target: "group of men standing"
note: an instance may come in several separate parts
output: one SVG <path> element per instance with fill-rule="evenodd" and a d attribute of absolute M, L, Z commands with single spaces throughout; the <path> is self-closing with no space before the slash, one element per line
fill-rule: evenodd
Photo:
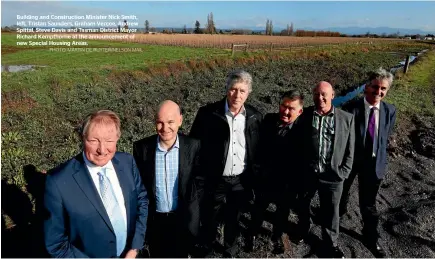
<path fill-rule="evenodd" d="M 330 257 L 344 257 L 338 244 L 340 216 L 346 213 L 350 187 L 358 174 L 360 206 L 364 224 L 363 232 L 366 244 L 377 257 L 385 256 L 385 252 L 378 243 L 376 197 L 386 169 L 386 146 L 395 122 L 395 107 L 382 101 L 392 84 L 392 75 L 381 68 L 370 76 L 363 98 L 340 109 L 333 107 L 334 89 L 330 83 L 322 81 L 312 89 L 314 106 L 304 108 L 304 97 L 298 90 L 290 90 L 282 95 L 278 113 L 270 113 L 265 116 L 245 102 L 252 91 L 252 76 L 243 70 L 231 71 L 226 80 L 226 95 L 222 100 L 200 107 L 188 137 L 178 132 L 183 120 L 180 107 L 173 101 L 165 101 L 159 105 L 155 118 L 156 134 L 133 143 L 133 156 L 115 150 L 121 134 L 119 117 L 111 111 L 102 110 L 87 116 L 82 128 L 83 152 L 50 172 L 47 177 L 44 205 L 45 209 L 45 243 L 48 252 L 54 257 L 135 257 L 147 241 L 151 257 L 187 257 L 196 242 L 210 252 L 216 237 L 219 219 L 223 215 L 224 227 L 224 257 L 237 257 L 239 248 L 236 238 L 240 235 L 239 220 L 242 209 L 255 193 L 255 203 L 246 243 L 247 249 L 252 249 L 262 224 L 264 213 L 270 203 L 275 203 L 277 216 L 273 228 L 274 252 L 281 253 L 285 250 L 281 238 L 287 223 L 290 207 L 298 203 L 297 243 L 303 242 L 310 232 L 310 202 L 318 190 L 320 201 L 320 214 L 325 250 Z"/>

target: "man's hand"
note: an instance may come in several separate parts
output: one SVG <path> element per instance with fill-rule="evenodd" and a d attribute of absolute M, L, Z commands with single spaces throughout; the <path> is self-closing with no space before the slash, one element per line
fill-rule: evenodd
<path fill-rule="evenodd" d="M 136 249 L 130 249 L 126 254 L 125 258 L 136 258 L 137 254 L 138 254 L 138 250 Z"/>

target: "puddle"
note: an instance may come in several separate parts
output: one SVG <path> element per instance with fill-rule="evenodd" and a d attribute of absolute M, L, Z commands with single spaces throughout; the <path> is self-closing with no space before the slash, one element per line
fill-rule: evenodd
<path fill-rule="evenodd" d="M 14 72 L 29 71 L 27 70 L 33 71 L 35 67 L 46 67 L 48 66 L 44 66 L 28 65 L 1 65 L 1 72 Z"/>

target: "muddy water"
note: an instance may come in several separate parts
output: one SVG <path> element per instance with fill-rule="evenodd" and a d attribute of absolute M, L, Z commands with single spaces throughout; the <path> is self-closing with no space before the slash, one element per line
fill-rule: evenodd
<path fill-rule="evenodd" d="M 365 85 L 366 84 L 363 84 L 352 91 L 343 96 L 339 96 L 335 97 L 332 101 L 332 104 L 336 107 L 338 107 L 351 100 L 355 98 L 364 91 Z M 406 60 L 402 60 L 404 61 L 399 62 L 398 66 L 396 66 L 390 69 L 390 72 L 394 74 L 398 69 L 404 67 Z M 419 56 L 427 51 L 428 50 L 423 50 L 416 55 L 418 56 L 410 56 L 410 63 L 414 62 L 417 58 Z"/>
<path fill-rule="evenodd" d="M 1 65 L 1 72 L 18 72 L 30 70 L 34 70 L 35 65 Z"/>

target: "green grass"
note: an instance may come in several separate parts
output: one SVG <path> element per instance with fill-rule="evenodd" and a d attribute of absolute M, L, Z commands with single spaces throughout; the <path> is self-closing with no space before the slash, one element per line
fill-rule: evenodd
<path fill-rule="evenodd" d="M 100 43 L 93 46 L 88 46 L 95 49 L 96 45 L 106 48 L 139 48 L 141 52 L 99 52 L 95 51 L 87 52 L 58 52 L 47 49 L 38 49 L 24 50 L 13 53 L 2 55 L 2 65 L 25 65 L 29 64 L 34 65 L 49 66 L 43 70 L 55 69 L 64 71 L 65 70 L 89 68 L 96 69 L 103 69 L 108 67 L 116 69 L 138 69 L 147 67 L 149 65 L 166 61 L 177 61 L 192 58 L 206 58 L 218 56 L 228 55 L 229 51 L 218 49 L 198 49 L 183 47 L 159 46 L 121 43 L 115 44 L 102 44 Z M 69 48 L 64 46 L 62 48 Z"/>
<path fill-rule="evenodd" d="M 416 64 L 411 66 L 407 74 L 399 74 L 398 79 L 394 82 L 393 87 L 388 94 L 386 99 L 397 107 L 400 116 L 405 116 L 418 114 L 424 116 L 435 116 L 435 51 L 433 50 L 429 52 L 420 60 Z"/>
<path fill-rule="evenodd" d="M 21 90 L 25 90 L 42 105 L 52 105 L 53 103 L 47 96 L 51 85 L 62 85 L 65 89 L 78 84 L 94 84 L 95 80 L 104 81 L 107 76 L 113 71 L 140 71 L 152 66 L 170 62 L 184 61 L 190 59 L 197 59 L 201 60 L 222 57 L 229 57 L 231 51 L 220 49 L 192 48 L 186 47 L 160 46 L 120 42 L 98 41 L 88 41 L 90 48 L 140 48 L 141 52 L 55 52 L 51 51 L 45 47 L 36 47 L 28 50 L 28 47 L 16 46 L 16 34 L 2 34 L 2 47 L 6 49 L 6 53 L 2 53 L 2 65 L 36 65 L 42 67 L 36 67 L 36 71 L 25 71 L 18 73 L 2 73 L 2 91 Z M 12 53 L 8 53 L 8 47 L 19 51 Z"/>
<path fill-rule="evenodd" d="M 2 53 L 2 65 L 33 65 L 48 66 L 40 70 L 55 70 L 57 72 L 74 69 L 84 69 L 89 68 L 95 70 L 109 67 L 113 69 L 138 69 L 146 67 L 150 65 L 163 62 L 184 60 L 191 58 L 205 58 L 229 55 L 229 50 L 164 46 L 149 45 L 134 43 L 119 42 L 99 41 L 87 41 L 89 45 L 85 48 L 135 48 L 140 49 L 140 52 L 99 52 L 95 51 L 85 52 L 62 52 L 50 51 L 48 46 L 36 46 L 31 49 L 24 46 L 16 46 L 16 39 L 14 34 L 2 35 L 2 48 L 12 47 L 20 51 L 13 53 Z M 70 40 L 53 40 L 56 41 L 72 41 Z M 67 46 L 60 46 L 63 48 L 70 48 Z M 59 46 L 53 46 L 54 49 Z"/>

